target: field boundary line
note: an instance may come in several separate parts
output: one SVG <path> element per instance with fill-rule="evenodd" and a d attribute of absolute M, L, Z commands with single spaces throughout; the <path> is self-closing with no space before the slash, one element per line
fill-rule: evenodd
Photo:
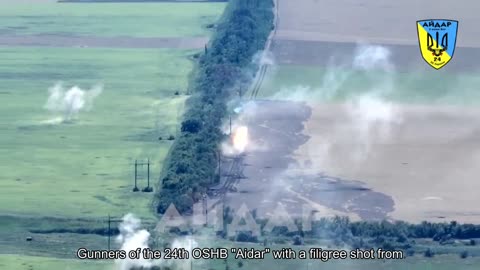
<path fill-rule="evenodd" d="M 278 25 L 278 16 L 279 4 L 279 0 L 273 0 L 274 4 L 273 11 L 274 16 L 273 21 L 274 28 L 271 32 L 268 38 L 263 51 L 262 54 L 262 58 L 260 59 L 264 59 L 267 54 L 265 53 L 270 51 L 271 46 L 274 36 L 276 36 Z M 250 97 L 251 100 L 256 99 L 257 96 L 261 87 L 262 87 L 265 76 L 268 70 L 269 65 L 267 64 L 262 64 L 257 73 L 255 77 L 255 80 L 252 85 L 253 85 L 252 91 Z"/>

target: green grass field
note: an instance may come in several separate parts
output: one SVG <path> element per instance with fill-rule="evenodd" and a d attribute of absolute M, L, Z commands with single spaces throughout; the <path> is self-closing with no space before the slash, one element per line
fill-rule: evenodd
<path fill-rule="evenodd" d="M 130 210 L 142 216 L 151 216 L 149 205 L 151 194 L 131 192 L 133 185 L 133 160 L 151 158 L 151 176 L 154 184 L 158 178 L 162 163 L 172 142 L 165 140 L 169 135 L 175 134 L 182 111 L 185 95 L 175 96 L 175 92 L 185 93 L 189 73 L 193 65 L 187 57 L 192 51 L 170 50 L 75 49 L 41 48 L 1 48 L 2 61 L 0 65 L 0 75 L 3 84 L 1 93 L 3 105 L 0 109 L 0 146 L 2 180 L 0 184 L 0 213 L 16 213 L 32 215 L 63 216 L 104 216 L 108 214 L 120 215 Z M 58 116 L 43 108 L 48 96 L 47 90 L 58 81 L 63 81 L 68 85 L 78 85 L 84 89 L 101 82 L 104 86 L 102 94 L 95 99 L 92 110 L 81 112 L 74 124 L 47 124 L 48 120 Z M 141 180 L 140 187 L 146 186 L 146 180 Z M 165 139 L 159 142 L 160 135 Z"/>
<path fill-rule="evenodd" d="M 135 159 L 150 159 L 152 185 L 157 183 L 162 164 L 173 141 L 165 140 L 171 135 L 175 135 L 183 109 L 189 74 L 194 66 L 189 57 L 196 51 L 167 49 L 143 49 L 2 47 L 0 51 L 0 77 L 2 84 L 0 95 L 3 105 L 0 109 L 0 152 L 1 158 L 0 213 L 37 216 L 88 217 L 104 217 L 109 214 L 119 216 L 131 211 L 142 217 L 152 217 L 151 204 L 152 193 L 133 193 L 133 163 Z M 12 1 L 0 8 L 0 34 L 13 35 L 46 34 L 100 36 L 162 37 L 204 36 L 213 33 L 204 26 L 217 22 L 222 13 L 226 3 L 98 3 L 94 4 L 16 3 Z M 60 115 L 49 112 L 43 107 L 49 95 L 47 90 L 59 81 L 64 82 L 66 88 L 77 84 L 84 90 L 101 83 L 104 87 L 102 94 L 95 99 L 92 110 L 80 112 L 74 124 L 52 124 Z M 146 187 L 146 180 L 140 179 L 139 188 Z M 145 177 L 145 169 L 140 174 Z"/>
<path fill-rule="evenodd" d="M 102 230 L 107 227 L 106 218 L 109 214 L 117 219 L 130 211 L 149 223 L 155 220 L 151 205 L 153 193 L 133 192 L 134 159 L 151 159 L 151 186 L 157 185 L 164 160 L 174 141 L 166 139 L 171 135 L 176 135 L 184 108 L 189 77 L 194 65 L 190 57 L 198 51 L 173 49 L 137 49 L 26 47 L 0 47 L 0 99 L 2 103 L 0 110 L 0 221 L 0 269 L 114 269 L 114 263 L 71 260 L 81 245 L 103 250 L 107 245 L 107 237 L 94 234 L 62 233 L 33 233 L 32 230 Z M 19 35 L 42 34 L 86 36 L 173 37 L 209 36 L 214 32 L 206 26 L 217 22 L 225 7 L 225 3 L 75 4 L 37 3 L 19 4 L 12 1 L 0 8 L 0 35 Z M 67 89 L 75 85 L 87 90 L 101 83 L 103 91 L 94 101 L 90 110 L 81 111 L 72 122 L 58 124 L 56 120 L 63 115 L 46 110 L 44 106 L 49 96 L 48 89 L 61 81 Z M 145 171 L 140 170 L 139 189 L 146 187 Z M 24 241 L 29 235 L 35 239 L 30 242 Z M 113 222 L 112 227 L 117 227 L 119 222 Z"/>
<path fill-rule="evenodd" d="M 427 258 L 420 254 L 402 259 L 398 260 L 385 260 L 373 259 L 353 260 L 349 259 L 343 260 L 331 260 L 327 262 L 323 262 L 320 260 L 302 259 L 274 260 L 271 255 L 267 255 L 264 259 L 235 259 L 234 253 L 230 253 L 227 261 L 221 260 L 194 260 L 192 263 L 193 269 L 204 269 L 225 270 L 228 263 L 228 269 L 248 269 L 255 270 L 276 269 L 280 270 L 301 269 L 315 270 L 313 269 L 340 270 L 350 269 L 361 270 L 449 270 L 453 269 L 472 270 L 477 270 L 480 263 L 480 257 L 468 257 L 464 259 L 460 258 L 458 254 L 442 255 L 437 255 L 431 258 Z M 0 269 L 26 269 L 30 270 L 45 269 L 53 270 L 60 269 L 114 269 L 114 261 L 82 261 L 71 259 L 67 260 L 62 259 L 39 257 L 34 255 L 22 256 L 4 254 L 0 256 Z M 236 243 L 218 239 L 213 242 L 211 237 L 204 238 L 195 238 L 200 247 L 253 248 L 261 250 L 265 247 L 256 244 Z M 281 249 L 290 245 L 274 245 L 268 247 L 272 249 Z M 292 248 L 298 251 L 301 249 L 308 250 L 311 246 L 300 247 L 296 246 Z M 164 236 L 166 242 L 171 241 L 171 236 Z M 160 247 L 151 246 L 155 249 L 162 249 Z M 346 249 L 348 253 L 350 249 Z"/>
<path fill-rule="evenodd" d="M 427 258 L 420 254 L 396 260 L 364 259 L 359 260 L 345 259 L 330 260 L 324 263 L 320 260 L 304 259 L 273 259 L 271 254 L 266 255 L 265 259 L 236 259 L 234 253 L 230 253 L 227 262 L 223 260 L 194 260 L 193 265 L 193 269 L 213 269 L 217 270 L 232 269 L 266 270 L 268 269 L 289 270 L 293 269 L 308 270 L 450 270 L 454 269 L 471 270 L 477 269 L 480 262 L 480 258 L 476 257 L 469 257 L 462 259 L 457 254 L 441 255 L 437 255 L 431 258 Z M 243 248 L 262 250 L 266 247 L 257 244 L 237 243 L 217 239 L 214 245 L 210 238 L 200 239 L 195 239 L 201 247 Z M 287 245 L 269 245 L 269 249 L 275 249 L 279 250 L 285 247 L 290 247 L 295 250 L 298 255 L 299 250 L 308 250 L 315 246 L 291 246 Z M 332 249 L 321 245 L 316 247 L 322 247 L 325 249 Z M 243 266 L 238 266 L 240 261 Z M 348 247 L 345 251 L 349 252 Z M 225 267 L 228 263 L 228 268 Z"/>
<path fill-rule="evenodd" d="M 155 218 L 150 206 L 153 193 L 133 193 L 133 160 L 149 158 L 152 162 L 151 175 L 153 183 L 157 182 L 162 165 L 173 142 L 165 139 L 176 134 L 184 107 L 188 76 L 193 67 L 189 57 L 196 51 L 167 49 L 130 49 L 3 47 L 0 51 L 0 101 L 0 220 L 0 269 L 41 270 L 91 270 L 116 269 L 113 261 L 82 261 L 71 259 L 80 246 L 103 250 L 106 246 L 106 237 L 94 234 L 62 233 L 33 233 L 31 229 L 44 230 L 52 229 L 105 228 L 108 213 L 117 218 L 131 211 L 154 226 Z M 93 36 L 170 37 L 203 36 L 213 33 L 205 27 L 219 19 L 226 3 L 52 4 L 19 4 L 3 5 L 0 11 L 0 34 L 15 35 L 45 34 Z M 327 263 L 295 260 L 243 260 L 242 268 L 232 256 L 228 261 L 229 269 L 263 270 L 267 269 L 288 270 L 292 269 L 363 270 L 477 270 L 480 263 L 478 258 L 460 259 L 458 255 L 443 255 L 428 259 L 420 255 L 400 261 L 332 261 Z M 95 100 L 91 110 L 81 112 L 72 123 L 53 123 L 60 115 L 51 113 L 44 108 L 48 95 L 48 88 L 62 80 L 67 87 L 77 85 L 86 90 L 96 84 L 104 84 L 103 92 Z M 258 97 L 269 97 L 281 90 L 303 85 L 321 90 L 325 70 L 302 67 L 282 66 L 273 80 L 266 82 Z M 413 75 L 399 75 L 398 79 L 412 85 L 391 99 L 409 100 L 411 94 L 432 83 L 432 79 Z M 436 84 L 444 93 L 433 90 L 414 95 L 420 102 L 431 98 L 458 97 L 450 89 L 458 85 L 442 83 L 440 75 L 436 75 Z M 360 75 L 353 75 L 334 99 L 340 100 L 354 93 L 353 88 L 368 89 L 369 85 Z M 466 96 L 480 97 L 472 86 L 480 81 L 466 75 L 455 79 Z M 213 235 L 203 242 L 199 241 L 201 247 L 217 246 L 226 247 L 263 247 L 220 240 Z M 194 269 L 226 270 L 225 261 L 194 261 Z M 147 184 L 143 178 L 138 184 L 141 189 Z M 33 236 L 33 242 L 24 241 L 27 236 Z M 63 219 L 44 218 L 57 215 Z M 464 102 L 463 95 L 458 100 Z"/>
<path fill-rule="evenodd" d="M 219 19 L 226 4 L 222 3 L 93 3 L 86 4 L 78 3 L 44 3 L 32 4 L 10 3 L 1 5 L 0 14 L 0 34 L 22 35 L 37 34 L 50 34 L 88 36 L 119 36 L 142 37 L 174 37 L 197 36 L 209 36 L 211 32 L 206 26 L 215 22 Z"/>
<path fill-rule="evenodd" d="M 0 255 L 0 269 L 32 270 L 79 270 L 83 269 L 98 270 L 102 270 L 113 269 L 113 264 L 108 262 L 104 262 L 86 261 L 61 259 L 42 257 L 29 256 L 7 255 Z"/>
<path fill-rule="evenodd" d="M 480 98 L 480 93 L 476 87 L 480 82 L 480 78 L 475 74 L 451 74 L 434 70 L 423 74 L 402 72 L 396 73 L 389 77 L 384 73 L 369 73 L 367 77 L 364 73 L 351 71 L 346 69 L 330 70 L 319 67 L 287 65 L 281 65 L 270 69 L 258 94 L 258 98 L 302 97 L 302 94 L 308 94 L 308 98 L 320 101 L 341 101 L 363 93 L 371 92 L 379 89 L 388 100 L 404 103 L 432 103 L 458 105 L 477 105 Z M 329 97 L 327 93 L 336 88 L 334 94 Z"/>
<path fill-rule="evenodd" d="M 229 269 L 241 269 L 262 270 L 275 268 L 280 270 L 301 269 L 315 270 L 319 269 L 326 270 L 424 270 L 450 270 L 454 269 L 471 270 L 477 270 L 480 262 L 475 258 L 462 259 L 450 256 L 437 256 L 433 258 L 412 257 L 399 261 L 372 261 L 364 260 L 360 261 L 344 260 L 337 260 L 324 263 L 323 262 L 308 260 L 304 261 L 298 260 L 284 260 L 280 261 L 270 260 L 260 261 L 256 260 L 229 260 Z M 68 260 L 51 258 L 28 256 L 6 255 L 0 255 L 0 269 L 37 270 L 75 270 L 79 269 L 101 270 L 114 269 L 114 262 L 102 261 L 92 261 Z M 222 270 L 226 267 L 224 262 L 216 261 L 212 262 L 198 261 L 194 261 L 194 269 L 209 269 Z M 243 266 L 239 268 L 238 261 L 242 261 Z"/>

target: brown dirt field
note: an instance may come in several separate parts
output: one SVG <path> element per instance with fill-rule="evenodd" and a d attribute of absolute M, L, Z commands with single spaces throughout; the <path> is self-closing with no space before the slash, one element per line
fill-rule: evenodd
<path fill-rule="evenodd" d="M 296 154 L 297 160 L 302 164 L 310 164 L 301 168 L 304 173 L 322 171 L 328 174 L 347 179 L 358 179 L 378 191 L 392 196 L 395 202 L 395 210 L 390 214 L 391 218 L 419 222 L 425 220 L 437 221 L 454 220 L 461 222 L 480 223 L 480 212 L 477 205 L 480 186 L 478 179 L 480 172 L 480 143 L 478 139 L 480 134 L 480 110 L 450 107 L 436 107 L 404 106 L 400 107 L 401 122 L 392 125 L 389 136 L 381 138 L 372 133 L 372 138 L 366 151 L 358 133 L 351 121 L 343 105 L 316 104 L 312 110 L 312 116 L 306 125 L 305 133 L 311 136 L 308 142 L 300 147 Z"/>
<path fill-rule="evenodd" d="M 227 204 L 237 210 L 244 202 L 250 210 L 256 209 L 259 216 L 268 216 L 281 203 L 292 217 L 299 217 L 302 213 L 302 207 L 306 205 L 317 211 L 320 216 L 347 215 L 355 219 L 359 218 L 373 220 L 377 220 L 387 218 L 389 212 L 393 211 L 393 200 L 388 196 L 373 190 L 362 182 L 350 180 L 357 178 L 341 179 L 319 171 L 303 172 L 294 169 L 300 167 L 293 154 L 303 143 L 307 142 L 308 137 L 303 134 L 304 126 L 303 122 L 309 118 L 311 113 L 310 108 L 303 103 L 275 101 L 265 101 L 257 100 L 249 105 L 239 121 L 248 126 L 249 130 L 250 143 L 243 158 L 243 167 L 242 176 L 235 185 L 236 192 L 229 192 L 226 198 Z M 228 166 L 224 166 L 224 174 L 228 175 Z"/>
<path fill-rule="evenodd" d="M 480 37 L 479 18 L 477 12 L 480 8 L 480 2 L 474 1 L 466 1 L 458 2 L 446 0 L 439 0 L 434 2 L 425 0 L 383 1 L 371 0 L 299 0 L 295 1 L 285 0 L 278 0 L 278 18 L 276 39 L 355 42 L 362 40 L 374 43 L 406 44 L 417 45 L 416 21 L 422 19 L 439 18 L 459 20 L 459 33 L 458 46 L 475 47 L 480 47 Z"/>
<path fill-rule="evenodd" d="M 198 49 L 203 48 L 208 41 L 207 37 L 166 38 L 111 37 L 83 37 L 54 35 L 31 35 L 27 36 L 5 35 L 0 35 L 0 46 L 35 46 L 58 47 L 88 47 L 121 48 L 167 48 L 190 49 Z"/>
<path fill-rule="evenodd" d="M 308 140 L 289 156 L 290 164 L 282 175 L 294 175 L 304 189 L 297 192 L 298 197 L 308 197 L 320 205 L 345 213 L 352 212 L 361 217 L 386 217 L 416 222 L 425 220 L 436 221 L 456 220 L 460 222 L 480 223 L 480 212 L 476 204 L 480 183 L 477 178 L 480 173 L 480 141 L 476 140 L 480 133 L 480 110 L 460 107 L 403 105 L 396 108 L 400 121 L 387 124 L 387 129 L 380 123 L 374 123 L 366 129 L 360 125 L 361 121 L 352 116 L 347 104 L 318 104 L 310 104 L 311 114 L 300 134 L 307 135 Z M 271 48 L 278 64 L 289 64 L 325 66 L 333 55 L 338 59 L 351 59 L 358 43 L 384 44 L 391 50 L 393 65 L 400 71 L 419 71 L 432 69 L 424 63 L 419 52 L 415 22 L 420 19 L 439 18 L 459 20 L 459 28 L 454 59 L 439 72 L 474 72 L 480 69 L 480 22 L 476 12 L 480 6 L 480 2 L 469 1 L 460 3 L 443 0 L 434 2 L 422 0 L 391 1 L 357 0 L 277 0 L 277 25 Z M 311 190 L 327 182 L 310 179 L 311 176 L 325 175 L 330 179 L 338 179 L 346 183 L 361 183 L 356 188 L 363 187 L 377 195 L 360 196 L 344 200 L 342 205 L 334 202 L 345 196 L 336 186 L 337 193 L 331 197 Z M 354 207 L 369 211 L 368 216 L 360 210 L 350 211 Z M 264 133 L 264 140 L 270 141 L 272 134 Z M 290 118 L 288 110 L 283 110 L 283 117 Z M 393 197 L 394 205 L 389 203 L 388 196 Z M 290 127 L 285 122 L 280 129 Z M 286 190 L 290 190 L 283 183 L 279 183 Z"/>
<path fill-rule="evenodd" d="M 350 62 L 358 46 L 356 43 L 350 43 L 323 41 L 314 41 L 281 40 L 275 39 L 272 44 L 271 49 L 274 53 L 277 64 L 287 64 L 315 66 L 327 66 L 334 56 L 337 61 L 344 62 L 342 59 L 351 59 L 345 61 Z M 423 61 L 418 45 L 401 45 L 383 44 L 384 47 L 388 48 L 391 53 L 391 63 L 396 67 L 398 71 L 405 71 L 428 72 L 433 69 Z M 457 48 L 451 61 L 443 68 L 436 72 L 472 72 L 480 70 L 480 48 L 463 47 Z"/>
<path fill-rule="evenodd" d="M 433 18 L 441 18 L 459 20 L 459 25 L 455 56 L 445 69 L 452 70 L 466 70 L 470 68 L 480 69 L 480 27 L 480 20 L 476 13 L 480 6 L 480 2 L 471 1 L 459 3 L 454 1 L 442 0 L 433 2 L 424 0 L 389 1 L 389 2 L 370 0 L 300 0 L 296 1 L 278 0 L 278 10 L 277 28 L 271 48 L 279 64 L 325 64 L 332 54 L 351 54 L 355 46 L 359 42 L 389 46 L 392 51 L 395 64 L 399 67 L 409 67 L 413 65 L 427 68 L 420 55 L 418 46 L 416 24 L 417 20 Z"/>

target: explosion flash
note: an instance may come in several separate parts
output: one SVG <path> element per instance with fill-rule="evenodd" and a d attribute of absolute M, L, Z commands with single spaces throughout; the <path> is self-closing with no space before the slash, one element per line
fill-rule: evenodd
<path fill-rule="evenodd" d="M 232 139 L 233 141 L 233 145 L 236 151 L 243 153 L 247 147 L 249 138 L 248 133 L 248 127 L 244 126 L 239 126 L 234 130 Z"/>

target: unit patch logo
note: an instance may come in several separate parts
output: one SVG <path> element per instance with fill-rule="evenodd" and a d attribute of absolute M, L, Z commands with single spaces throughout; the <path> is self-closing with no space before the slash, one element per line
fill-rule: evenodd
<path fill-rule="evenodd" d="M 433 19 L 429 20 L 423 20 L 417 21 L 417 30 L 420 49 L 423 58 L 429 65 L 438 70 L 447 64 L 452 58 L 455 50 L 458 26 L 458 21 L 438 19 Z"/>

